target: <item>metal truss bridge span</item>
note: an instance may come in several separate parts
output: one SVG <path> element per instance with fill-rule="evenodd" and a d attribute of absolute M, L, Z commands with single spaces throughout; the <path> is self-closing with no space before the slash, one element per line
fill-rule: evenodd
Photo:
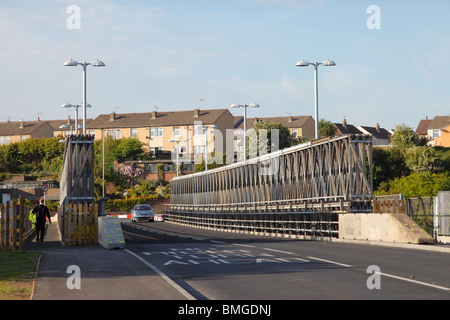
<path fill-rule="evenodd" d="M 175 178 L 170 182 L 171 192 L 171 201 L 167 208 L 167 213 L 183 212 L 233 213 L 304 212 L 371 212 L 373 192 L 372 140 L 370 135 L 343 135 L 335 138 L 319 139 L 279 151 L 211 170 Z"/>

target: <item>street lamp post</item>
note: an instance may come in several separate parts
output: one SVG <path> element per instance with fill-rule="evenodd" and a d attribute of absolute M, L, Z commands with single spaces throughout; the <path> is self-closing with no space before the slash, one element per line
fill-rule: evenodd
<path fill-rule="evenodd" d="M 247 158 L 247 139 L 246 141 L 247 133 L 247 107 L 255 108 L 259 108 L 260 106 L 256 103 L 255 103 L 248 105 L 247 104 L 241 105 L 237 103 L 230 105 L 230 108 L 238 108 L 242 107 L 244 110 L 244 160 L 248 159 Z"/>
<path fill-rule="evenodd" d="M 83 62 L 84 63 L 79 63 L 72 59 L 65 62 L 63 66 L 76 66 L 81 65 L 83 68 L 83 135 L 86 135 L 86 115 L 87 111 L 86 110 L 87 106 L 86 91 L 86 70 L 88 65 L 92 65 L 94 67 L 103 67 L 106 65 L 101 61 L 97 60 L 91 63 Z"/>
<path fill-rule="evenodd" d="M 175 140 L 173 139 L 168 142 L 176 143 L 177 145 L 176 150 L 176 164 L 177 168 L 176 173 L 177 171 L 177 178 L 179 175 L 179 151 L 180 153 L 179 147 L 179 143 L 183 142 L 187 142 L 188 141 L 187 139 L 183 140 Z"/>
<path fill-rule="evenodd" d="M 319 132 L 318 134 L 319 129 L 318 100 L 318 67 L 319 65 L 328 66 L 336 66 L 335 62 L 331 60 L 327 60 L 322 62 L 323 63 L 317 62 L 311 63 L 305 60 L 303 60 L 299 61 L 296 65 L 298 67 L 305 67 L 311 65 L 315 66 L 314 67 L 314 71 L 315 91 L 315 139 L 319 139 Z"/>
<path fill-rule="evenodd" d="M 63 108 L 69 109 L 67 108 L 75 108 L 75 121 L 76 135 L 77 133 L 78 135 L 80 126 L 78 126 L 78 108 L 84 106 L 82 105 L 73 105 L 69 103 L 66 103 L 61 106 Z M 89 104 L 87 104 L 87 108 L 91 108 L 92 106 Z"/>

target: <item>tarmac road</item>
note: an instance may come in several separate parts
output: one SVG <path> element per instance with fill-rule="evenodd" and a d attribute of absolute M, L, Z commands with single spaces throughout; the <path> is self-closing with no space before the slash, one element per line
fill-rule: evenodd
<path fill-rule="evenodd" d="M 190 294 L 192 299 L 227 300 L 329 300 L 344 299 L 348 300 L 445 299 L 450 299 L 450 253 L 431 250 L 417 250 L 399 246 L 380 246 L 335 242 L 306 241 L 217 232 L 184 227 L 168 223 L 140 223 L 134 224 L 123 221 L 122 226 L 127 244 L 126 251 L 151 269 L 172 280 L 178 288 Z"/>

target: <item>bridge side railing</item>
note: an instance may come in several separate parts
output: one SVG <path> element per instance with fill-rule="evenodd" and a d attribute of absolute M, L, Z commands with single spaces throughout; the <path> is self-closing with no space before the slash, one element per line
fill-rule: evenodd
<path fill-rule="evenodd" d="M 268 236 L 285 237 L 301 239 L 329 239 L 338 237 L 338 225 L 339 215 L 335 213 L 326 211 L 308 212 L 258 213 L 247 213 L 243 212 L 229 213 L 222 213 L 179 211 L 168 211 L 165 212 L 165 218 L 168 222 L 201 229 L 238 233 Z"/>
<path fill-rule="evenodd" d="M 219 168 L 207 171 L 175 178 L 171 182 L 171 208 L 189 206 L 202 210 L 209 210 L 213 208 L 220 208 L 226 211 L 229 206 L 256 207 L 257 211 L 266 206 L 304 206 L 308 211 L 318 206 L 330 208 L 334 210 L 361 211 L 371 212 L 371 201 L 373 197 L 372 144 L 371 136 L 365 135 L 346 135 L 338 137 L 318 140 Z"/>

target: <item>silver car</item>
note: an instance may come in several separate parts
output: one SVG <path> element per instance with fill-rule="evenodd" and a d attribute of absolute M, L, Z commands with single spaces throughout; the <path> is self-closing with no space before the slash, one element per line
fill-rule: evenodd
<path fill-rule="evenodd" d="M 133 209 L 131 211 L 131 220 L 132 222 L 136 222 L 142 220 L 154 221 L 154 212 L 150 205 L 146 204 L 142 204 L 138 205 L 135 205 Z"/>

